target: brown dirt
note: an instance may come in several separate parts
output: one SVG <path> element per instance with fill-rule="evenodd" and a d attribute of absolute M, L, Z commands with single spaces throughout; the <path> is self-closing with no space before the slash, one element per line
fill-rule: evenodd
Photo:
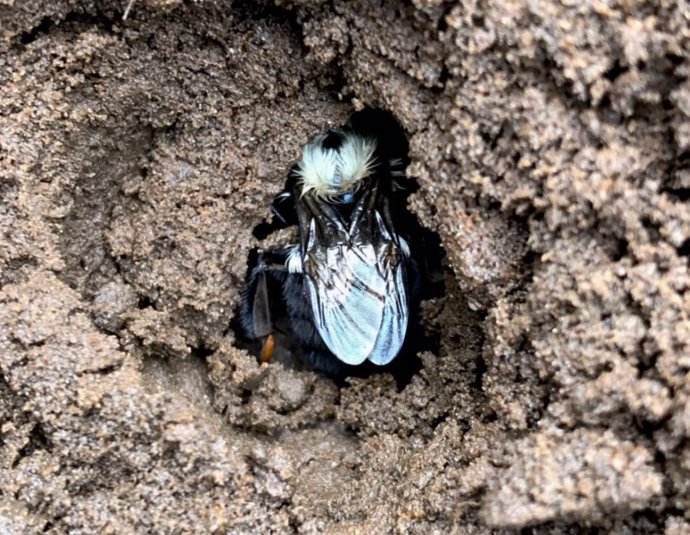
<path fill-rule="evenodd" d="M 416 0 L 411 5 L 394 2 L 183 2 L 179 0 L 135 0 L 126 22 L 121 19 L 127 1 L 0 1 L 0 300 L 0 533 L 507 533 L 531 525 L 534 533 L 688 533 L 690 527 L 690 8 L 686 2 L 499 2 L 494 6 Z M 425 225 L 437 231 L 447 252 L 446 294 L 425 304 L 426 328 L 440 338 L 437 354 L 424 353 L 422 371 L 401 391 L 387 374 L 358 379 L 341 388 L 324 378 L 277 363 L 263 366 L 237 344 L 229 325 L 243 281 L 248 251 L 261 244 L 251 235 L 307 138 L 367 104 L 393 112 L 409 136 L 412 162 L 408 172 L 421 184 L 410 205 Z"/>

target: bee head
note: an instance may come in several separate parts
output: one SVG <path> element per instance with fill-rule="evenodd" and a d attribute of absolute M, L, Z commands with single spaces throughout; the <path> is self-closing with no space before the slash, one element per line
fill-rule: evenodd
<path fill-rule="evenodd" d="M 370 175 L 376 164 L 374 155 L 377 143 L 372 139 L 363 137 L 352 132 L 334 129 L 330 129 L 314 138 L 304 149 L 300 160 L 297 166 L 297 174 L 302 184 L 302 194 L 310 193 L 319 198 L 330 200 L 341 199 L 344 203 L 358 187 L 362 180 Z"/>

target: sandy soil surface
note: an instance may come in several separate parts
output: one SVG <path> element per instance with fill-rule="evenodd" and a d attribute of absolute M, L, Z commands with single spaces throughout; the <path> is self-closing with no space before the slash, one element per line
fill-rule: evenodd
<path fill-rule="evenodd" d="M 135 0 L 123 22 L 126 0 L 0 0 L 0 379 L 0 534 L 233 533 L 508 533 L 531 525 L 531 533 L 689 533 L 690 525 L 690 9 L 687 2 L 514 1 L 458 5 L 440 0 L 266 3 L 163 0 Z M 420 184 L 409 205 L 426 227 L 438 233 L 446 253 L 445 294 L 424 304 L 425 331 L 439 343 L 421 356 L 423 367 L 402 390 L 388 374 L 352 379 L 341 388 L 321 376 L 280 363 L 259 366 L 230 328 L 251 249 L 265 246 L 252 235 L 307 139 L 366 105 L 389 110 L 410 139 L 410 175 Z"/>

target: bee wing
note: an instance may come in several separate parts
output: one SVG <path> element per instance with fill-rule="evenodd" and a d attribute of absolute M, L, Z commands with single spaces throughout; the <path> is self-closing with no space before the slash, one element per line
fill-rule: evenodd
<path fill-rule="evenodd" d="M 357 365 L 368 359 L 378 365 L 388 364 L 398 353 L 404 340 L 407 327 L 408 313 L 404 267 L 399 254 L 392 256 L 399 259 L 395 262 L 382 261 L 383 253 L 372 244 L 351 245 L 339 244 L 325 249 L 314 249 L 322 258 L 305 262 L 305 278 L 316 328 L 327 346 L 339 359 L 348 364 Z M 396 247 L 392 243 L 382 247 Z"/>
<path fill-rule="evenodd" d="M 375 346 L 368 359 L 378 365 L 385 365 L 395 358 L 400 351 L 406 335 L 408 318 L 408 309 L 404 269 L 401 261 L 396 267 L 392 276 L 386 280 L 387 287 L 386 298 L 381 325 Z"/>

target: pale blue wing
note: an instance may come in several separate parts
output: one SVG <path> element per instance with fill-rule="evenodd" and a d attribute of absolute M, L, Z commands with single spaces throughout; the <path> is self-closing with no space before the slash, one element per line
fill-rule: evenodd
<path fill-rule="evenodd" d="M 407 295 L 405 291 L 404 269 L 402 263 L 398 263 L 394 271 L 394 276 L 387 279 L 386 299 L 383 314 L 381 327 L 374 347 L 368 358 L 375 364 L 384 365 L 390 362 L 399 352 L 403 344 L 407 328 L 408 314 Z"/>
<path fill-rule="evenodd" d="M 379 365 L 387 364 L 397 355 L 403 343 L 407 326 L 408 313 L 403 264 L 399 261 L 393 264 L 381 262 L 373 245 L 367 244 L 358 246 L 340 245 L 328 247 L 319 261 L 305 262 L 305 275 L 315 325 L 325 344 L 339 359 L 348 364 L 357 365 L 368 359 Z M 306 266 L 312 266 L 312 272 Z"/>

